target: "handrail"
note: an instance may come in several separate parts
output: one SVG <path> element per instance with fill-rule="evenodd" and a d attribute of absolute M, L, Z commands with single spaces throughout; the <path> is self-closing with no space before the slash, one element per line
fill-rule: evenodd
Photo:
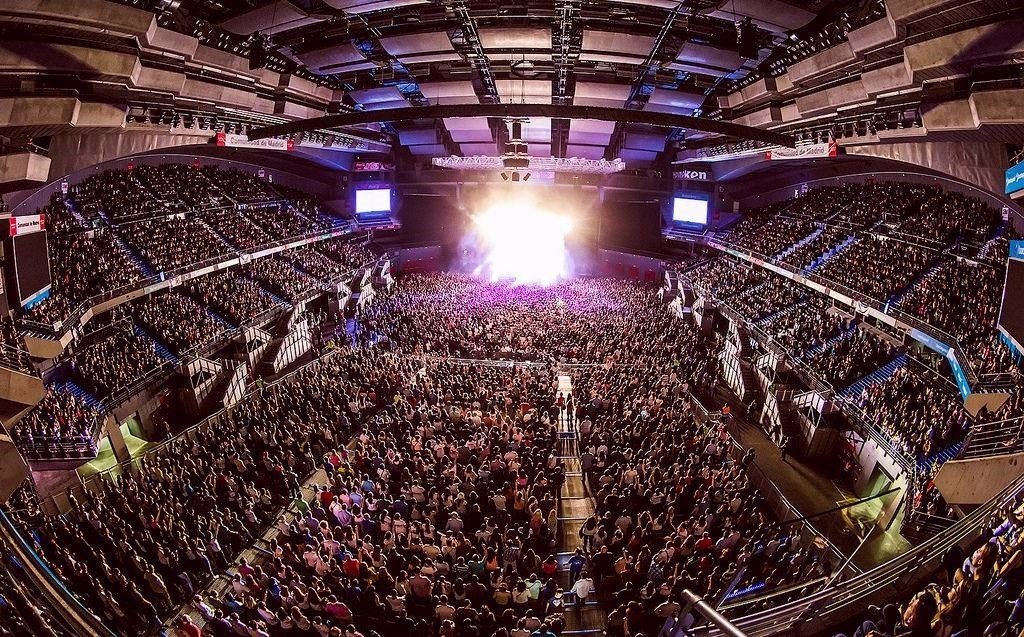
<path fill-rule="evenodd" d="M 0 348 L 0 366 L 9 368 L 15 371 L 34 374 L 36 370 L 32 367 L 30 355 L 26 349 L 8 344 L 3 344 Z"/>
<path fill-rule="evenodd" d="M 307 233 L 261 245 L 249 251 L 234 251 L 234 256 L 225 255 L 190 264 L 169 272 L 162 272 L 127 285 L 99 293 L 79 302 L 65 318 L 52 324 L 43 323 L 29 319 L 20 319 L 21 326 L 59 338 L 84 316 L 86 312 L 105 302 L 164 281 L 167 281 L 182 275 L 204 269 L 216 264 L 230 264 L 247 258 L 258 259 L 270 256 L 286 249 L 293 243 L 304 240 L 309 244 L 358 234 L 360 232 L 350 224 L 340 224 L 332 229 Z M 258 256 L 253 255 L 266 252 Z"/>
<path fill-rule="evenodd" d="M 992 515 L 1015 503 L 1024 490 L 1024 476 L 1020 476 L 987 503 L 977 508 L 956 524 L 941 531 L 907 552 L 867 572 L 823 590 L 805 595 L 797 599 L 760 612 L 749 614 L 733 620 L 735 626 L 753 637 L 761 637 L 784 632 L 798 623 L 802 624 L 801 634 L 810 634 L 832 627 L 861 612 L 867 603 L 865 598 L 897 598 L 908 593 L 912 585 L 930 576 L 932 572 L 931 567 L 938 567 L 942 556 L 949 547 L 977 538 L 977 529 Z M 698 637 L 714 637 L 728 633 L 711 628 L 700 628 L 693 631 Z"/>
<path fill-rule="evenodd" d="M 735 252 L 757 259 L 793 274 L 798 282 L 805 279 L 848 297 L 883 314 L 887 315 L 908 326 L 934 337 L 948 346 L 957 354 L 957 361 L 962 367 L 970 385 L 974 387 L 978 382 L 978 376 L 958 339 L 944 331 L 886 303 L 857 290 L 848 287 L 836 281 L 821 276 L 815 273 L 793 267 L 787 263 L 775 260 L 756 251 L 717 239 L 707 243 L 711 246 L 723 251 L 727 248 Z"/>
<path fill-rule="evenodd" d="M 961 459 L 968 459 L 1012 454 L 1024 451 L 1024 416 L 1020 416 L 993 422 L 976 424 L 969 433 L 969 442 L 961 452 Z"/>
<path fill-rule="evenodd" d="M 80 629 L 89 637 L 115 637 L 114 633 L 107 629 L 99 618 L 87 609 L 74 594 L 68 590 L 61 579 L 51 570 L 22 536 L 3 508 L 0 508 L 0 533 L 11 547 L 12 551 L 26 568 L 25 572 L 34 580 L 33 585 L 49 602 L 50 608 L 63 616 L 66 621 L 73 625 L 77 633 Z"/>
<path fill-rule="evenodd" d="M 701 615 L 729 637 L 745 637 L 747 636 L 731 622 L 709 605 L 699 596 L 688 589 L 682 590 L 682 598 L 685 602 L 685 606 L 679 616 L 684 617 L 694 609 Z"/>

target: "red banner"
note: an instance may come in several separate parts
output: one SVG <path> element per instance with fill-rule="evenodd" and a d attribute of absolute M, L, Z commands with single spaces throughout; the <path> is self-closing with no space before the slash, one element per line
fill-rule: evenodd
<path fill-rule="evenodd" d="M 216 136 L 216 145 L 220 146 L 242 148 L 255 148 L 273 150 L 290 151 L 294 151 L 294 142 L 291 138 L 286 139 L 270 138 L 255 140 L 249 140 L 246 135 L 232 134 L 222 132 L 218 132 Z"/>
<path fill-rule="evenodd" d="M 809 158 L 814 158 L 835 157 L 838 153 L 838 148 L 837 144 L 834 140 L 829 142 L 790 148 L 782 147 L 770 150 L 765 153 L 765 160 L 779 160 Z"/>
<path fill-rule="evenodd" d="M 9 236 L 13 237 L 21 235 L 30 234 L 36 232 L 45 231 L 45 214 L 33 215 L 15 216 L 9 218 Z"/>

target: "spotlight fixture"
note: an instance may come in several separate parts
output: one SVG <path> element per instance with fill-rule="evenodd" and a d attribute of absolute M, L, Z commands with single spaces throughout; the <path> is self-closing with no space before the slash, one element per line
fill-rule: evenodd
<path fill-rule="evenodd" d="M 266 67 L 269 57 L 270 42 L 268 36 L 258 33 L 253 35 L 253 40 L 250 45 L 248 59 L 248 66 L 249 70 L 258 70 Z"/>
<path fill-rule="evenodd" d="M 738 52 L 744 59 L 756 59 L 758 55 L 757 29 L 749 16 L 736 23 Z"/>
<path fill-rule="evenodd" d="M 502 166 L 507 172 L 501 172 L 502 177 L 505 181 L 518 182 L 527 182 L 531 176 L 528 170 L 530 166 L 530 158 L 527 145 L 523 138 L 522 128 L 523 120 L 514 119 L 508 121 L 509 127 L 509 140 L 505 147 L 505 152 L 502 156 Z"/>
<path fill-rule="evenodd" d="M 517 170 L 513 170 L 511 171 L 502 171 L 501 176 L 504 181 L 517 183 L 529 181 L 531 173 Z"/>

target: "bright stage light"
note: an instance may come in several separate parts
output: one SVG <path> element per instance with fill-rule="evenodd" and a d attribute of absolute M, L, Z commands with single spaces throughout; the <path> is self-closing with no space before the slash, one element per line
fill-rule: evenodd
<path fill-rule="evenodd" d="M 488 276 L 493 280 L 512 278 L 516 283 L 549 285 L 567 274 L 567 257 L 565 240 L 572 227 L 572 222 L 568 217 L 539 209 L 532 201 L 510 201 L 496 205 L 474 217 L 479 237 L 485 246 L 486 260 L 477 269 L 477 275 Z"/>

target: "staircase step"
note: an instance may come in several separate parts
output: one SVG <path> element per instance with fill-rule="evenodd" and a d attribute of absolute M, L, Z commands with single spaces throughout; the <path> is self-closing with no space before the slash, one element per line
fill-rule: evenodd
<path fill-rule="evenodd" d="M 812 272 L 820 267 L 825 263 L 839 254 L 855 243 L 857 239 L 855 235 L 851 235 L 816 259 L 805 271 Z"/>
<path fill-rule="evenodd" d="M 840 395 L 849 398 L 855 398 L 861 394 L 864 389 L 870 385 L 886 381 L 900 368 L 906 365 L 907 359 L 905 354 L 902 354 L 897 357 L 882 367 L 854 383 L 840 392 Z"/>
<path fill-rule="evenodd" d="M 210 308 L 204 308 L 208 315 L 212 318 L 227 330 L 233 329 L 235 326 L 231 324 L 228 320 Z"/>
<path fill-rule="evenodd" d="M 178 357 L 171 352 L 161 341 L 137 324 L 133 324 L 133 333 L 140 338 L 150 341 L 158 355 L 165 360 L 171 362 L 177 361 Z"/>
<path fill-rule="evenodd" d="M 66 381 L 61 388 L 62 390 L 72 394 L 79 398 L 89 406 L 98 411 L 103 411 L 102 403 L 96 397 L 73 381 Z"/>
<path fill-rule="evenodd" d="M 832 345 L 852 337 L 856 331 L 856 326 L 842 331 L 826 340 L 820 344 L 805 351 L 800 357 L 806 359 L 816 355 L 824 351 Z"/>
<path fill-rule="evenodd" d="M 130 246 L 115 232 L 112 232 L 111 235 L 116 243 L 121 249 L 146 277 L 150 277 L 156 275 L 156 270 L 149 264 Z"/>
<path fill-rule="evenodd" d="M 943 258 L 938 258 L 934 263 L 909 283 L 892 294 L 887 301 L 891 307 L 899 308 L 903 300 L 909 292 L 934 276 L 938 271 L 946 262 Z"/>
<path fill-rule="evenodd" d="M 810 234 L 791 245 L 773 257 L 773 260 L 781 260 L 793 253 L 794 251 L 812 241 L 822 234 L 824 230 L 824 226 L 818 226 Z"/>

